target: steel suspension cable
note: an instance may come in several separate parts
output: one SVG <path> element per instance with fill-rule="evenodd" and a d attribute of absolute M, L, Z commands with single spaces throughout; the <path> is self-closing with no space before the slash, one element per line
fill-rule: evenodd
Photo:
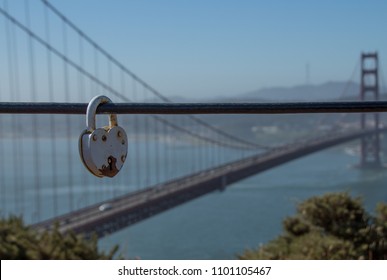
<path fill-rule="evenodd" d="M 56 144 L 55 121 L 52 114 L 49 121 L 50 131 L 50 136 L 53 141 L 50 141 L 51 153 L 51 165 L 53 174 L 52 178 L 53 194 L 53 211 L 55 216 L 59 215 L 58 214 L 58 178 L 57 169 Z M 52 69 L 53 69 L 51 53 L 47 48 L 46 54 L 47 58 L 47 72 L 48 82 L 49 100 L 54 102 L 53 72 Z M 49 16 L 46 7 L 44 13 L 46 40 L 49 44 L 51 39 L 50 34 L 50 27 Z"/>
<path fill-rule="evenodd" d="M 15 59 L 18 56 L 15 54 L 17 47 L 14 41 L 15 37 L 11 30 L 11 26 L 7 20 L 5 27 L 7 46 L 6 50 L 8 55 L 7 56 L 8 71 L 9 93 L 9 98 L 13 101 L 18 100 L 18 92 L 17 85 L 18 83 L 17 78 L 18 74 L 17 67 Z M 19 180 L 19 175 L 14 171 L 13 178 L 15 187 L 13 188 L 14 196 L 14 206 L 17 214 L 18 210 L 19 201 L 21 200 L 19 188 L 20 187 Z M 11 149 L 14 156 L 12 159 L 12 166 L 13 170 L 18 170 L 20 165 L 20 158 L 17 145 L 18 141 L 12 141 L 10 144 L 12 148 Z M 13 127 L 17 127 L 17 116 L 11 115 L 11 123 Z M 4 8 L 8 10 L 8 1 L 4 1 Z"/>
<path fill-rule="evenodd" d="M 351 82 L 353 81 L 357 71 L 359 69 L 360 65 L 360 59 L 358 59 L 351 73 L 349 78 L 346 83 L 339 97 L 338 98 L 339 100 L 344 98 L 348 92 L 349 87 Z M 318 126 L 315 127 L 317 127 L 322 124 L 324 124 L 327 120 L 328 116 L 326 115 L 325 114 L 319 122 L 318 121 Z M 346 113 L 344 113 L 344 115 L 339 118 L 335 121 L 335 124 L 338 124 L 344 118 Z"/>
<path fill-rule="evenodd" d="M 27 27 L 21 23 L 16 19 L 4 10 L 5 9 L 0 8 L 0 13 L 2 14 L 9 20 L 35 40 L 71 66 L 94 82 L 109 92 L 125 101 L 130 102 L 131 100 L 108 85 L 104 83 L 70 59 L 55 48 L 49 44 Z M 152 116 L 167 125 L 179 131 L 183 132 L 192 136 L 196 138 L 204 140 L 211 143 L 216 143 L 219 145 L 226 146 L 237 149 L 252 149 L 252 147 L 240 146 L 218 141 L 205 136 L 196 134 L 184 128 L 178 126 L 166 120 L 156 116 Z M 263 146 L 255 146 L 254 149 L 260 148 L 264 148 L 268 149 L 271 147 Z"/>
<path fill-rule="evenodd" d="M 41 201 L 40 174 L 41 174 L 39 166 L 40 166 L 39 161 L 38 162 L 40 150 L 38 141 L 37 118 L 36 116 L 32 116 L 32 125 L 33 129 L 32 133 L 33 143 L 33 151 L 34 163 L 33 170 L 35 175 L 34 177 L 35 199 L 36 207 L 33 219 L 40 220 L 41 208 L 42 208 Z M 29 69 L 31 96 L 32 99 L 35 103 L 37 100 L 37 89 L 35 57 L 35 53 L 33 37 L 28 33 L 28 47 Z M 29 1 L 25 0 L 25 8 L 26 28 L 30 30 L 31 22 Z"/>
<path fill-rule="evenodd" d="M 73 157 L 71 152 L 72 144 L 69 140 L 66 141 L 67 147 L 67 169 L 69 174 L 68 178 L 69 198 L 69 209 L 74 210 L 73 185 L 73 180 L 72 159 Z M 65 99 L 68 103 L 70 100 L 70 80 L 68 68 L 68 64 L 63 60 L 64 90 L 65 95 Z M 66 58 L 68 55 L 68 40 L 67 29 L 65 24 L 62 24 L 63 53 Z M 70 117 L 68 114 L 66 117 L 66 125 L 65 123 L 66 134 L 69 135 L 71 134 L 71 124 Z"/>
<path fill-rule="evenodd" d="M 173 103 L 173 101 L 162 94 L 139 77 L 116 59 L 109 53 L 93 40 L 88 36 L 78 27 L 48 1 L 46 0 L 41 0 L 50 10 L 65 22 L 76 32 L 81 36 L 95 48 L 99 51 L 115 64 L 119 68 L 138 82 L 163 101 L 169 103 Z M 202 120 L 195 116 L 187 116 L 199 124 L 204 126 L 209 129 L 221 135 L 234 141 L 239 142 L 246 145 L 256 149 L 269 148 L 269 147 L 245 140 L 230 134 Z"/>
<path fill-rule="evenodd" d="M 89 177 L 90 176 L 81 176 L 82 178 L 82 186 L 86 186 L 82 200 L 86 206 L 89 202 L 89 194 L 92 193 L 91 188 Z M 79 40 L 78 44 L 79 58 L 79 64 L 83 69 L 85 65 L 85 57 L 84 53 L 85 53 L 83 44 L 83 40 L 81 36 L 78 36 L 78 40 Z M 86 93 L 85 79 L 84 75 L 78 75 L 78 92 L 79 96 Z M 48 9 L 46 6 L 44 8 Z"/>

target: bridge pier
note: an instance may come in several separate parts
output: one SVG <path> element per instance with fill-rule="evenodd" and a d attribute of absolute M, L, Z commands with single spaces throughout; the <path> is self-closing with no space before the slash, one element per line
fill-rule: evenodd
<path fill-rule="evenodd" d="M 360 101 L 378 101 L 379 99 L 378 65 L 378 55 L 376 51 L 375 53 L 361 53 L 361 73 L 360 96 Z M 382 166 L 380 155 L 381 154 L 380 137 L 380 132 L 375 132 L 377 133 L 367 136 L 361 138 L 361 149 L 360 168 L 368 169 L 371 168 L 381 168 Z M 365 130 L 370 127 L 376 130 L 380 129 L 379 113 L 362 113 L 360 120 L 361 129 Z"/>

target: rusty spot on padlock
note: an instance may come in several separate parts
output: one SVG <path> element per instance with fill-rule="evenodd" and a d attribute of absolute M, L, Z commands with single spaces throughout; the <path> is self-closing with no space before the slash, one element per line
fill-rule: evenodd
<path fill-rule="evenodd" d="M 102 174 L 104 176 L 110 177 L 114 177 L 118 172 L 116 165 L 117 159 L 112 156 L 109 156 L 108 159 L 108 166 L 103 165 L 101 170 L 100 168 L 99 170 Z"/>

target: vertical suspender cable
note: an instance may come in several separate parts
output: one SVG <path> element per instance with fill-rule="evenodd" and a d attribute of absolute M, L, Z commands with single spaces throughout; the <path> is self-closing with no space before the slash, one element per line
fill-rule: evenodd
<path fill-rule="evenodd" d="M 14 56 L 14 48 L 11 36 L 10 25 L 7 21 L 5 27 L 6 32 L 7 52 L 8 75 L 9 89 L 9 99 L 14 102 L 16 98 L 15 85 L 15 73 L 14 69 L 15 63 L 13 60 Z M 18 168 L 16 159 L 16 155 L 17 151 L 16 148 L 15 141 L 10 141 L 11 146 L 9 150 L 12 151 L 13 156 L 8 158 L 9 161 L 13 163 L 10 164 L 13 170 L 13 179 L 12 186 L 14 206 L 14 213 L 16 213 L 20 210 L 18 209 L 19 201 L 18 193 L 19 184 L 18 179 L 19 173 L 15 172 Z M 11 127 L 17 127 L 16 120 L 17 116 L 11 115 Z M 8 10 L 8 5 L 7 1 L 4 2 L 5 8 L 4 6 L 5 10 Z M 12 187 L 8 186 L 6 187 Z"/>
<path fill-rule="evenodd" d="M 99 59 L 98 52 L 97 48 L 93 45 L 92 45 L 94 56 L 94 76 L 95 76 L 98 81 L 99 79 Z M 100 89 L 100 85 L 94 81 L 93 82 L 94 86 L 95 85 L 93 93 L 92 91 L 92 96 L 96 95 L 97 91 L 98 93 Z M 95 200 L 97 201 L 101 201 L 102 199 L 101 194 L 102 194 L 101 190 L 93 192 L 95 193 Z M 94 178 L 94 179 L 96 183 L 96 178 Z"/>
<path fill-rule="evenodd" d="M 168 176 L 168 163 L 169 163 L 168 159 L 169 151 L 168 153 L 169 145 L 168 139 L 167 128 L 166 126 L 163 122 L 162 127 L 162 132 L 161 132 L 163 136 L 162 141 L 162 149 L 163 153 L 162 157 L 163 161 L 163 181 L 167 181 L 169 179 Z"/>
<path fill-rule="evenodd" d="M 127 91 L 126 83 L 125 78 L 123 71 L 120 71 L 120 82 L 121 92 L 126 95 Z M 127 183 L 129 183 L 127 177 L 121 176 L 119 179 L 119 183 L 120 185 L 124 185 L 124 182 L 126 178 Z M 129 152 L 129 156 L 133 156 L 130 154 L 130 150 Z M 115 194 L 116 192 L 116 187 L 115 189 Z"/>
<path fill-rule="evenodd" d="M 0 184 L 1 192 L 0 190 L 1 196 L 1 209 L 2 213 L 0 213 L 0 215 L 6 215 L 8 211 L 7 210 L 7 185 L 5 181 L 4 170 L 3 168 L 0 168 Z M 4 145 L 2 142 L 0 145 L 0 158 L 4 158 L 4 153 L 5 155 L 4 149 Z M 3 122 L 3 118 L 0 118 L 0 131 L 3 131 L 4 127 Z M 2 78 L 1 80 L 0 78 L 0 94 L 2 94 L 1 85 Z"/>
<path fill-rule="evenodd" d="M 1 196 L 1 209 L 2 213 L 0 213 L 0 215 L 6 215 L 8 211 L 7 198 L 7 185 L 5 179 L 6 179 L 4 175 L 4 169 L 0 167 L 0 184 L 1 192 L 0 190 Z M 0 158 L 5 158 L 5 155 L 4 142 L 0 143 Z M 6 92 L 5 83 L 3 83 L 4 79 L 0 79 L 0 99 L 3 95 L 3 92 L 2 88 L 4 85 L 4 93 Z M 4 131 L 4 127 L 3 118 L 0 118 L 0 131 Z M 6 25 L 7 19 L 5 19 L 5 23 Z M 5 61 L 5 57 L 4 60 L 2 57 L 2 61 Z M 3 32 L 6 32 L 5 28 Z M 6 56 L 5 52 L 4 54 L 3 52 L 4 56 Z"/>
<path fill-rule="evenodd" d="M 49 119 L 50 133 L 51 142 L 50 140 L 51 157 L 52 177 L 53 198 L 52 203 L 53 201 L 53 215 L 56 216 L 58 215 L 58 180 L 57 165 L 56 144 L 55 121 L 55 116 L 51 114 Z M 49 100 L 54 102 L 53 74 L 54 75 L 53 71 L 51 53 L 49 50 L 46 50 L 47 62 L 47 70 L 48 84 Z M 44 7 L 45 26 L 46 40 L 49 44 L 51 40 L 50 37 L 50 27 L 49 16 L 47 8 L 48 7 Z"/>
<path fill-rule="evenodd" d="M 145 139 L 144 144 L 145 164 L 145 186 L 149 186 L 151 183 L 151 179 L 150 177 L 152 173 L 152 168 L 150 162 L 150 155 L 149 151 L 150 147 L 149 138 L 149 117 L 145 115 L 144 120 L 144 127 Z M 146 87 L 142 87 L 143 89 L 143 95 L 145 99 L 145 102 L 148 102 L 148 93 Z"/>
<path fill-rule="evenodd" d="M 188 173 L 191 168 L 191 167 L 190 163 L 186 161 L 186 157 L 187 158 L 190 156 L 185 145 L 184 144 L 184 135 L 182 135 L 182 136 L 179 140 L 182 146 L 182 149 L 180 149 L 181 153 L 180 155 L 180 159 L 181 163 L 179 165 L 180 169 L 180 173 L 179 176 L 184 176 L 182 175 Z M 187 121 L 185 116 L 180 117 L 182 118 L 178 118 L 178 121 L 182 127 L 185 127 L 189 129 L 190 131 L 189 125 Z M 187 139 L 187 147 L 189 144 L 189 139 Z M 185 164 L 182 163 L 184 162 Z"/>
<path fill-rule="evenodd" d="M 201 168 L 203 171 L 206 167 L 207 157 L 208 156 L 207 149 L 207 142 L 203 141 L 200 141 L 200 152 L 201 150 L 200 163 Z M 199 127 L 199 131 L 203 136 L 204 134 L 204 127 Z"/>
<path fill-rule="evenodd" d="M 37 118 L 36 114 L 32 118 L 32 127 L 33 149 L 33 158 L 34 162 L 33 167 L 34 180 L 33 181 L 35 192 L 35 212 L 31 214 L 33 215 L 33 220 L 38 221 L 40 220 L 41 204 L 41 200 L 40 179 L 41 169 L 40 171 L 39 156 L 39 150 L 40 152 L 37 136 L 38 138 Z M 28 48 L 30 80 L 31 95 L 32 101 L 37 101 L 37 88 L 35 72 L 35 67 L 34 46 L 32 38 L 29 33 L 28 40 Z M 27 28 L 31 29 L 29 1 L 25 0 L 25 10 L 26 24 Z"/>
<path fill-rule="evenodd" d="M 158 123 L 159 123 L 157 119 L 153 119 L 154 121 L 154 131 L 155 149 L 155 163 L 156 167 L 155 168 L 156 184 L 162 183 L 160 181 L 160 167 L 161 169 L 160 162 L 160 150 L 159 143 L 160 145 L 159 134 L 159 128 Z"/>
<path fill-rule="evenodd" d="M 169 129 L 170 142 L 169 153 L 169 157 L 170 163 L 168 167 L 169 167 L 168 173 L 170 178 L 173 178 L 173 166 L 176 166 L 176 163 L 179 164 L 178 162 L 177 151 L 176 146 L 177 148 L 177 140 L 178 136 L 177 136 L 179 132 L 177 130 L 173 130 L 170 126 Z M 176 116 L 172 116 L 172 121 L 173 123 L 176 119 Z M 175 171 L 176 173 L 176 168 Z"/>
<path fill-rule="evenodd" d="M 109 86 L 113 88 L 113 81 L 112 68 L 111 61 L 109 60 L 107 60 L 107 66 L 106 64 L 107 70 L 107 82 Z M 109 182 L 105 181 L 104 183 L 106 183 L 103 185 L 108 186 L 104 189 L 106 189 L 106 192 L 105 197 L 110 197 L 108 196 L 114 197 L 115 188 L 113 188 L 109 187 Z M 121 93 L 124 94 L 124 92 Z"/>
<path fill-rule="evenodd" d="M 89 201 L 89 195 L 91 192 L 91 188 L 90 183 L 89 176 L 81 176 L 81 181 L 84 188 L 84 192 L 82 198 L 83 205 L 88 205 Z M 83 42 L 83 38 L 79 33 L 78 35 L 79 41 L 78 45 L 79 53 L 79 63 L 82 68 L 86 67 L 85 66 L 84 49 Z M 85 84 L 84 75 L 78 75 L 78 84 L 79 96 L 86 95 L 86 89 Z"/>
<path fill-rule="evenodd" d="M 73 177 L 73 173 L 72 166 L 73 168 L 72 160 L 73 156 L 72 155 L 72 143 L 70 142 L 71 134 L 71 116 L 66 114 L 66 138 L 65 136 L 67 147 L 67 160 L 68 178 L 69 200 L 69 209 L 74 210 L 74 200 Z M 70 83 L 68 69 L 68 65 L 64 60 L 63 64 L 64 78 L 64 82 L 65 100 L 70 102 Z M 62 26 L 63 48 L 63 52 L 66 58 L 68 55 L 67 26 L 63 20 L 62 22 Z"/>
<path fill-rule="evenodd" d="M 137 114 L 134 117 L 134 140 L 136 144 L 139 148 L 135 149 L 134 153 L 135 153 L 133 166 L 135 167 L 136 172 L 133 172 L 136 179 L 133 183 L 136 184 L 136 188 L 138 191 L 141 187 L 141 156 L 140 158 L 141 152 L 141 147 L 140 143 L 141 143 L 140 139 L 139 122 L 139 118 Z M 137 102 L 137 83 L 134 78 L 133 80 L 132 78 L 132 84 L 133 96 L 134 102 Z"/>
<path fill-rule="evenodd" d="M 17 41 L 16 32 L 16 28 L 13 24 L 11 32 L 13 42 L 14 58 L 15 82 L 15 100 L 20 100 L 20 80 L 18 52 L 19 49 Z M 25 197 L 23 189 L 23 178 L 19 176 L 18 181 L 19 186 L 18 187 L 19 193 L 18 195 L 21 205 L 20 213 L 24 213 Z M 16 142 L 17 146 L 15 158 L 18 163 L 22 162 L 23 140 L 21 136 Z M 20 174 L 24 174 L 24 167 L 23 163 L 18 165 L 18 170 Z M 19 121 L 20 123 L 20 117 L 16 118 L 16 123 L 17 127 L 20 127 L 17 123 Z"/>

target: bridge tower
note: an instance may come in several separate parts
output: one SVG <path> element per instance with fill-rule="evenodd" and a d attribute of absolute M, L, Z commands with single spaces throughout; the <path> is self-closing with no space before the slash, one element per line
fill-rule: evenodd
<path fill-rule="evenodd" d="M 361 53 L 361 74 L 360 97 L 361 101 L 379 100 L 378 66 L 378 55 L 376 51 L 375 53 Z M 380 133 L 376 133 L 361 139 L 361 158 L 360 167 L 365 168 L 374 168 L 381 167 L 380 152 Z M 379 128 L 379 113 L 361 113 L 361 129 L 374 128 L 375 130 Z"/>

